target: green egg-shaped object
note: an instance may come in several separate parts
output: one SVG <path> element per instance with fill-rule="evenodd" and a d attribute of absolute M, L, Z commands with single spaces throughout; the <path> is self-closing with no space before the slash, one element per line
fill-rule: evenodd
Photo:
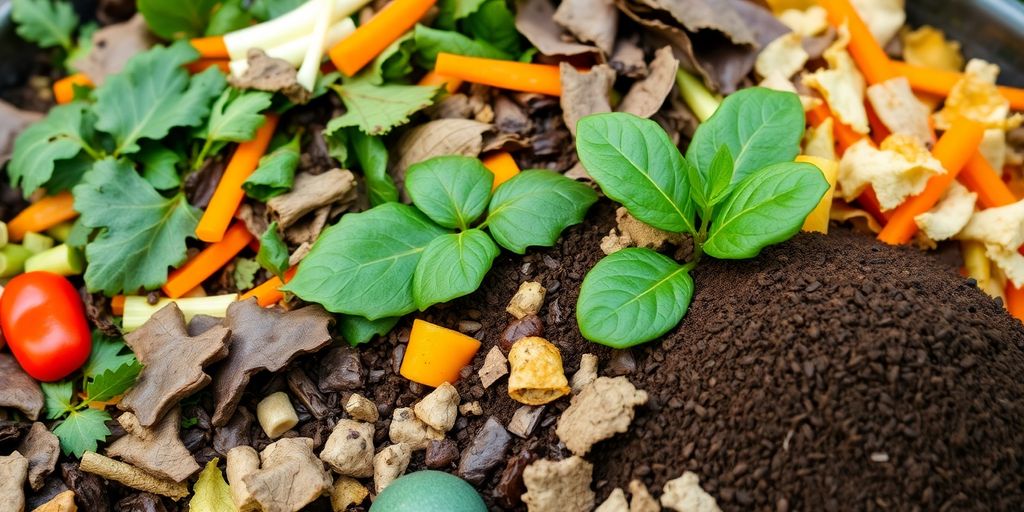
<path fill-rule="evenodd" d="M 424 470 L 402 476 L 387 486 L 371 505 L 370 512 L 488 512 L 484 501 L 469 483 L 453 475 L 438 471 Z"/>

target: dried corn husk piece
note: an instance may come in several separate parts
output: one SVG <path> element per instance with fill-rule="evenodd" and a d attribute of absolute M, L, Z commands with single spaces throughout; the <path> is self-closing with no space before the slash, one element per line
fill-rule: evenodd
<path fill-rule="evenodd" d="M 761 77 L 766 77 L 773 73 L 778 73 L 788 79 L 804 68 L 809 58 L 807 51 L 802 47 L 802 35 L 793 31 L 774 40 L 762 49 L 755 62 L 755 70 Z"/>
<path fill-rule="evenodd" d="M 869 134 L 869 124 L 866 110 L 864 105 L 866 82 L 846 48 L 850 40 L 849 30 L 844 26 L 839 30 L 839 38 L 824 53 L 824 57 L 828 64 L 828 69 L 820 69 L 812 73 L 804 75 L 803 83 L 821 94 L 838 120 L 851 127 L 856 133 Z"/>
<path fill-rule="evenodd" d="M 933 116 L 937 130 L 946 130 L 958 119 L 963 117 L 985 125 L 989 128 L 1008 130 L 1020 126 L 1024 117 L 1018 114 L 1010 116 L 1010 102 L 1001 95 L 996 85 L 996 81 L 1000 71 L 1000 67 L 980 59 L 972 59 L 967 65 L 964 77 L 952 88 L 942 110 Z"/>
<path fill-rule="evenodd" d="M 915 217 L 915 221 L 921 231 L 930 239 L 934 241 L 940 241 L 948 239 L 960 232 L 969 221 L 974 212 L 977 195 L 959 183 L 954 181 L 937 204 L 929 211 Z"/>
<path fill-rule="evenodd" d="M 960 71 L 964 64 L 960 43 L 956 41 L 947 40 L 943 32 L 933 27 L 925 25 L 913 31 L 906 32 L 902 35 L 903 57 L 906 62 L 912 65 L 940 69 L 950 71 Z"/>
<path fill-rule="evenodd" d="M 537 337 L 524 337 L 513 344 L 509 354 L 511 369 L 509 380 L 509 396 L 519 402 L 529 405 L 540 405 L 548 403 L 568 394 L 571 390 L 564 372 L 562 360 L 558 348 L 543 338 Z"/>
<path fill-rule="evenodd" d="M 870 184 L 874 188 L 882 208 L 888 210 L 897 207 L 908 197 L 920 193 L 925 187 L 930 177 L 947 172 L 942 166 L 917 139 L 903 135 L 892 135 L 882 142 L 881 148 L 876 149 L 869 141 L 863 140 L 850 147 L 844 154 L 840 164 L 839 180 L 841 195 L 846 201 L 852 201 Z"/>

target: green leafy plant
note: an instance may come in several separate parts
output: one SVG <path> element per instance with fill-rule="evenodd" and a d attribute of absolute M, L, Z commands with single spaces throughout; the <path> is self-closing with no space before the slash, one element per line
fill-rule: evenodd
<path fill-rule="evenodd" d="M 133 385 L 142 367 L 122 340 L 94 332 L 90 357 L 82 368 L 80 378 L 42 384 L 47 419 L 59 421 L 52 432 L 58 437 L 63 453 L 79 457 L 86 451 L 95 451 L 99 442 L 103 442 L 110 433 L 106 425 L 112 416 L 105 410 L 107 402 L 124 393 Z"/>
<path fill-rule="evenodd" d="M 361 317 L 376 324 L 349 319 L 341 325 L 362 340 L 388 330 L 396 317 L 471 293 L 477 289 L 499 253 L 499 245 L 520 255 L 530 246 L 551 246 L 566 227 L 579 222 L 598 196 L 589 187 L 545 170 L 525 170 L 492 191 L 493 175 L 477 158 L 445 155 L 409 167 L 404 184 L 414 206 L 390 202 L 362 213 L 345 215 L 337 224 L 325 230 L 302 262 L 293 280 L 283 288 L 308 301 L 319 303 L 332 312 Z"/>
<path fill-rule="evenodd" d="M 78 54 L 78 49 L 89 46 L 89 39 L 81 36 L 90 35 L 94 30 L 94 25 L 82 29 L 77 40 L 74 34 L 80 20 L 71 2 L 55 0 L 13 0 L 11 14 L 13 21 L 17 24 L 16 31 L 20 37 L 43 48 L 60 47 L 68 57 Z"/>
<path fill-rule="evenodd" d="M 729 96 L 714 115 L 699 127 L 684 158 L 656 122 L 621 113 L 599 114 L 581 119 L 576 130 L 579 159 L 607 196 L 622 204 L 636 219 L 667 232 L 691 234 L 694 244 L 694 258 L 682 264 L 650 249 L 634 248 L 621 250 L 600 261 L 584 278 L 577 305 L 577 321 L 585 338 L 620 349 L 653 340 L 677 325 L 686 314 L 695 286 L 689 274 L 705 254 L 720 259 L 754 258 L 764 247 L 782 242 L 795 235 L 829 187 L 823 175 L 814 165 L 792 162 L 798 154 L 805 124 L 802 106 L 796 95 L 754 87 Z"/>

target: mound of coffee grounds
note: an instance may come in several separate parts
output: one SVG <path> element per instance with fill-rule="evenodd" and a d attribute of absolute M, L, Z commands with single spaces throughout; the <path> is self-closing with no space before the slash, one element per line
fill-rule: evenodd
<path fill-rule="evenodd" d="M 655 489 L 688 469 L 700 475 L 702 487 L 716 497 L 722 510 L 1022 510 L 1024 499 L 1024 327 L 969 282 L 914 249 L 886 247 L 861 235 L 835 229 L 829 236 L 800 235 L 785 244 L 765 250 L 756 260 L 739 262 L 706 261 L 695 271 L 696 295 L 684 323 L 668 336 L 637 351 L 638 370 L 630 379 L 653 397 L 647 410 L 638 416 L 629 432 L 594 448 L 595 481 L 606 482 L 603 495 L 637 477 Z"/>

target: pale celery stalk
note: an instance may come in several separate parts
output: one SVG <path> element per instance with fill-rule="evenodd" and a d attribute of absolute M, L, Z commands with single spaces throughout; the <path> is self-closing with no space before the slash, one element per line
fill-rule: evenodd
<path fill-rule="evenodd" d="M 271 48 L 265 49 L 265 53 L 270 57 L 286 61 L 297 67 L 302 63 L 305 54 L 313 38 L 312 34 Z M 351 18 L 346 18 L 332 25 L 328 32 L 326 40 L 322 47 L 324 51 L 332 47 L 353 33 L 356 27 Z M 237 77 L 242 76 L 248 69 L 248 62 L 246 58 L 232 60 L 229 64 L 232 74 Z"/>
<path fill-rule="evenodd" d="M 5 278 L 12 277 L 23 272 L 24 268 L 25 262 L 32 254 L 29 250 L 20 245 L 14 244 L 6 244 L 0 251 L 0 278 Z"/>
<path fill-rule="evenodd" d="M 66 242 L 70 235 L 73 228 L 73 222 L 64 222 L 46 230 L 45 233 L 49 236 L 60 242 Z"/>
<path fill-rule="evenodd" d="M 123 332 L 130 332 L 140 327 L 155 313 L 172 302 L 176 303 L 184 315 L 187 322 L 197 315 L 206 315 L 221 318 L 225 317 L 228 306 L 239 299 L 237 293 L 217 296 L 171 299 L 165 298 L 161 299 L 154 305 L 149 304 L 145 296 L 128 296 L 125 300 L 122 326 Z"/>
<path fill-rule="evenodd" d="M 26 272 L 40 271 L 44 271 L 64 276 L 78 275 L 82 273 L 84 266 L 83 257 L 79 251 L 65 244 L 61 244 L 52 248 L 33 255 L 26 260 L 24 266 Z"/>
<path fill-rule="evenodd" d="M 9 237 L 7 225 L 5 222 L 0 221 L 0 247 L 5 246 L 9 241 Z"/>
<path fill-rule="evenodd" d="M 39 253 L 54 247 L 55 243 L 54 239 L 42 234 L 32 232 L 28 232 L 23 236 L 22 245 L 32 253 L 35 254 Z"/>
<path fill-rule="evenodd" d="M 712 116 L 721 104 L 721 98 L 709 91 L 702 81 L 685 70 L 680 69 L 677 73 L 676 81 L 681 92 L 682 97 L 689 107 L 702 123 Z"/>
<path fill-rule="evenodd" d="M 312 32 L 319 10 L 319 2 L 309 1 L 280 17 L 227 34 L 222 38 L 232 60 L 244 59 L 250 48 L 266 49 L 276 47 L 307 35 Z M 363 7 L 370 0 L 333 0 L 331 20 L 331 24 L 349 17 Z"/>
<path fill-rule="evenodd" d="M 333 8 L 333 0 L 319 0 L 320 7 L 310 42 L 301 65 L 297 73 L 296 81 L 308 91 L 312 92 L 315 86 L 316 79 L 323 57 L 325 44 L 330 24 Z"/>

